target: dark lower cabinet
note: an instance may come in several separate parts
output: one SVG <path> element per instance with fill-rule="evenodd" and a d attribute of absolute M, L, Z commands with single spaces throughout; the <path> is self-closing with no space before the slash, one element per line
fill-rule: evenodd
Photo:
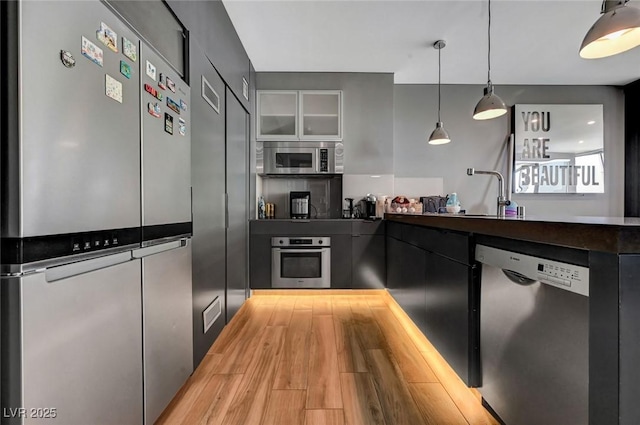
<path fill-rule="evenodd" d="M 387 279 L 389 292 L 416 325 L 424 332 L 425 324 L 425 310 L 426 296 L 425 277 L 427 262 L 427 252 L 408 243 L 392 238 L 387 238 Z"/>
<path fill-rule="evenodd" d="M 386 278 L 385 251 L 385 236 L 377 234 L 364 234 L 362 235 L 353 235 L 351 239 L 352 280 L 351 284 L 353 289 L 384 289 Z"/>
<path fill-rule="evenodd" d="M 403 242 L 392 237 L 386 236 L 386 246 L 385 248 L 386 252 L 387 284 L 387 289 L 390 294 L 396 298 L 399 290 L 401 289 L 402 283 L 401 247 Z"/>
<path fill-rule="evenodd" d="M 442 355 L 468 386 L 480 386 L 479 353 L 479 283 L 477 266 L 467 260 L 472 257 L 469 248 L 469 235 L 447 232 L 436 229 L 424 228 L 389 222 L 387 226 L 386 246 L 387 288 L 389 292 L 407 314 Z"/>
<path fill-rule="evenodd" d="M 266 289 L 271 288 L 272 256 L 271 235 L 250 234 L 250 285 L 252 289 Z"/>
<path fill-rule="evenodd" d="M 352 269 L 351 248 L 351 237 L 350 233 L 345 235 L 331 235 L 331 288 L 342 289 L 347 288 L 351 288 Z"/>
<path fill-rule="evenodd" d="M 427 251 L 426 259 L 425 300 L 426 298 L 424 326 L 420 329 L 468 386 L 480 386 L 479 363 L 479 321 L 477 299 L 479 288 L 475 278 L 476 274 L 475 266 L 470 266 Z"/>

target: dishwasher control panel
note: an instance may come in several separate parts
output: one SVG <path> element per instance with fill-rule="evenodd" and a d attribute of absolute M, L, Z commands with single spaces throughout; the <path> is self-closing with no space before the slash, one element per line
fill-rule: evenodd
<path fill-rule="evenodd" d="M 531 279 L 536 280 L 548 285 L 586 296 L 589 296 L 589 269 L 586 267 L 550 260 L 482 245 L 477 245 L 475 259 L 484 264 L 516 272 Z"/>

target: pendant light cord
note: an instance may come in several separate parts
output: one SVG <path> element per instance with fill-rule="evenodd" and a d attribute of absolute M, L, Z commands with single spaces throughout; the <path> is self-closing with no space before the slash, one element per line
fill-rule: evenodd
<path fill-rule="evenodd" d="M 441 122 L 441 52 L 442 48 L 439 48 L 438 51 L 438 122 Z"/>
<path fill-rule="evenodd" d="M 491 0 L 488 0 L 488 83 L 490 86 L 491 82 L 490 74 L 491 70 Z"/>

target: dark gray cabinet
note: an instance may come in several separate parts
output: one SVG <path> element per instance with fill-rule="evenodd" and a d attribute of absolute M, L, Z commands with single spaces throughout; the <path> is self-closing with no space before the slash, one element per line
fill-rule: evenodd
<path fill-rule="evenodd" d="M 350 286 L 354 289 L 384 289 L 386 280 L 385 245 L 385 235 L 365 235 L 352 235 L 351 242 L 352 281 Z"/>
<path fill-rule="evenodd" d="M 460 263 L 435 253 L 426 252 L 426 265 L 424 326 L 420 328 L 456 372 L 469 386 L 479 386 L 479 320 L 477 303 L 478 286 L 476 275 L 476 267 Z"/>
<path fill-rule="evenodd" d="M 193 261 L 192 272 L 194 365 L 197 367 L 225 325 L 226 305 L 225 289 L 226 275 L 226 242 L 225 207 L 222 201 L 226 189 L 225 182 L 225 85 L 199 45 L 191 39 L 191 76 L 192 86 L 197 88 L 193 90 L 190 107 L 192 123 L 191 128 L 191 148 L 193 236 L 192 241 Z M 218 112 L 202 96 L 200 90 L 203 79 L 206 83 L 212 98 L 214 93 L 218 96 Z M 205 332 L 204 313 L 209 306 L 221 313 Z"/>
<path fill-rule="evenodd" d="M 351 244 L 351 284 L 350 288 L 357 289 L 384 289 L 386 280 L 385 222 L 381 221 L 356 221 L 352 223 Z"/>
<path fill-rule="evenodd" d="M 388 221 L 386 234 L 387 270 L 387 286 L 390 293 L 402 308 L 433 344 L 468 386 L 476 386 L 480 385 L 479 356 L 479 281 L 476 265 L 472 262 L 470 235 L 391 222 Z"/>
<path fill-rule="evenodd" d="M 248 295 L 248 248 L 248 191 L 249 187 L 248 174 L 249 116 L 243 107 L 231 93 L 227 86 L 225 95 L 226 113 L 226 195 L 227 202 L 226 261 L 227 276 L 226 297 L 226 305 L 227 321 L 228 323 L 241 307 Z"/>
<path fill-rule="evenodd" d="M 339 289 L 351 288 L 352 271 L 351 268 L 352 264 L 351 253 L 351 234 L 344 234 L 342 235 L 331 235 L 331 288 Z"/>
<path fill-rule="evenodd" d="M 425 322 L 425 314 L 426 292 L 425 282 L 427 255 L 426 251 L 408 243 L 391 237 L 387 237 L 387 279 L 388 291 L 417 326 L 424 332 Z"/>
<path fill-rule="evenodd" d="M 189 32 L 191 37 L 200 42 L 208 58 L 245 109 L 250 110 L 249 101 L 243 95 L 243 79 L 250 82 L 250 61 L 230 19 L 222 1 L 218 0 L 212 1 L 188 1 L 168 0 L 167 3 Z"/>
<path fill-rule="evenodd" d="M 249 255 L 250 261 L 250 285 L 252 289 L 267 289 L 271 288 L 272 253 L 271 252 L 271 235 L 262 235 L 250 234 L 250 251 Z"/>

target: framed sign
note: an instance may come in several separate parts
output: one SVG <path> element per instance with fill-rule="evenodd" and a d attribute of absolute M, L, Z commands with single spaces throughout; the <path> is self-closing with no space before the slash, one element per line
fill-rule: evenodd
<path fill-rule="evenodd" d="M 513 126 L 515 134 L 513 193 L 604 193 L 603 105 L 548 105 L 518 104 L 513 107 Z"/>

